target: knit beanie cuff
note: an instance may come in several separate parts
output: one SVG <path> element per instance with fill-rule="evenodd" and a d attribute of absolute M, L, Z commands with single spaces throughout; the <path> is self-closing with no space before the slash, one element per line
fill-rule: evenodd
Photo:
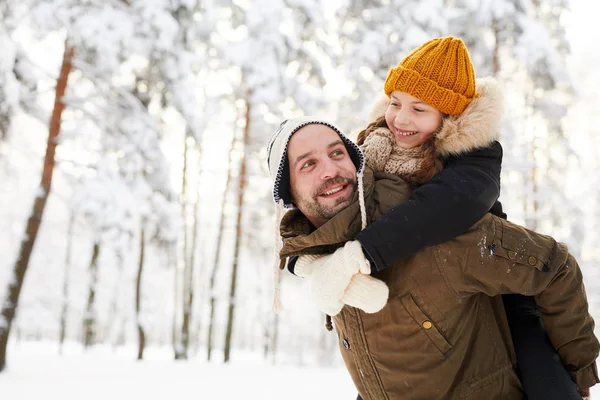
<path fill-rule="evenodd" d="M 393 91 L 398 91 L 405 92 L 419 99 L 436 108 L 444 114 L 457 115 L 463 112 L 473 98 L 477 97 L 479 93 L 475 93 L 473 97 L 469 98 L 461 94 L 449 89 L 440 86 L 434 81 L 421 75 L 417 72 L 399 65 L 397 67 L 390 69 L 384 85 L 384 90 L 388 98 Z"/>

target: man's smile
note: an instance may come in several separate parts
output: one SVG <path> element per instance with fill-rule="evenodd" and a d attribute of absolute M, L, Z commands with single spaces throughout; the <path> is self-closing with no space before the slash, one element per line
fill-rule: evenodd
<path fill-rule="evenodd" d="M 349 185 L 345 183 L 343 184 L 339 184 L 331 187 L 319 194 L 319 197 L 325 198 L 329 199 L 338 197 L 346 194 L 350 186 L 351 185 Z"/>

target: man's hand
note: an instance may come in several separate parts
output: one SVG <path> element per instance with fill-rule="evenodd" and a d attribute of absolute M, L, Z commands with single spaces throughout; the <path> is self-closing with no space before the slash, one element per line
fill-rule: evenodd
<path fill-rule="evenodd" d="M 337 315 L 342 309 L 344 304 L 341 300 L 353 276 L 358 273 L 370 274 L 370 266 L 363 253 L 360 243 L 356 241 L 350 241 L 330 255 L 322 256 L 302 256 L 298 259 L 294 271 L 296 275 L 307 279 L 311 296 L 319 309 L 331 316 Z"/>
<path fill-rule="evenodd" d="M 353 240 L 332 254 L 324 256 L 307 255 L 299 257 L 294 270 L 297 275 L 307 279 L 312 299 L 320 310 L 331 316 L 337 315 L 345 304 L 358 308 L 368 313 L 375 313 L 382 309 L 387 302 L 389 291 L 387 285 L 382 281 L 369 276 L 370 267 L 362 252 L 361 244 Z"/>

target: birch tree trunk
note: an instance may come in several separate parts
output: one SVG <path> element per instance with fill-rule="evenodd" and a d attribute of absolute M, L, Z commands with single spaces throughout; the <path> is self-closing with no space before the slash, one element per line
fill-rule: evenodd
<path fill-rule="evenodd" d="M 179 341 L 175 347 L 175 360 L 187 359 L 187 343 L 189 343 L 189 310 L 186 310 L 187 295 L 189 284 L 187 278 L 189 274 L 188 232 L 187 203 L 187 178 L 188 156 L 188 150 L 187 141 L 189 136 L 187 130 L 183 138 L 183 156 L 182 179 L 182 184 L 180 198 L 182 220 L 183 236 L 183 241 L 182 258 L 183 262 L 182 281 L 182 294 L 181 299 L 182 303 L 182 322 Z"/>
<path fill-rule="evenodd" d="M 145 234 L 144 229 L 142 226 L 140 236 L 140 253 L 137 277 L 136 282 L 136 296 L 135 301 L 136 317 L 138 336 L 138 347 L 137 360 L 142 360 L 145 347 L 146 338 L 144 328 L 141 319 L 140 311 L 141 309 L 141 285 L 144 262 L 145 246 Z"/>
<path fill-rule="evenodd" d="M 123 282 L 124 258 L 123 253 L 119 250 L 116 255 L 117 263 L 117 276 L 113 296 L 111 303 L 109 317 L 107 321 L 106 331 L 110 333 L 108 336 L 115 339 L 111 341 L 113 351 L 116 351 L 119 341 L 121 326 L 119 326 L 119 321 L 122 317 L 120 310 L 119 303 Z"/>
<path fill-rule="evenodd" d="M 230 284 L 229 301 L 227 325 L 225 334 L 224 357 L 224 362 L 228 362 L 230 359 L 235 309 L 236 295 L 237 274 L 239 262 L 239 257 L 243 230 L 242 230 L 244 195 L 246 183 L 247 165 L 247 152 L 249 135 L 251 110 L 250 101 L 251 96 L 249 94 L 246 99 L 245 120 L 242 141 L 242 150 L 243 154 L 241 161 L 239 176 L 238 199 L 238 209 L 236 223 L 236 231 L 232 271 Z"/>
<path fill-rule="evenodd" d="M 276 359 L 278 346 L 279 332 L 279 314 L 275 313 L 274 313 L 272 326 L 271 339 L 270 348 L 272 355 L 272 360 L 273 364 L 276 364 Z"/>
<path fill-rule="evenodd" d="M 533 230 L 537 229 L 538 208 L 539 208 L 537 197 L 538 187 L 537 182 L 539 178 L 538 163 L 535 156 L 536 151 L 539 145 L 537 137 L 532 137 L 526 157 L 529 164 L 527 173 L 523 175 L 525 189 L 524 204 L 524 224 L 526 228 Z M 528 91 L 526 98 L 526 108 L 527 112 L 524 126 L 529 130 L 531 126 L 535 116 L 534 103 L 535 101 L 532 88 L 528 86 Z"/>
<path fill-rule="evenodd" d="M 192 319 L 194 292 L 194 265 L 197 239 L 199 199 L 197 194 L 194 204 L 193 213 L 192 235 L 191 244 L 187 236 L 189 235 L 186 221 L 184 220 L 184 245 L 183 302 L 183 318 L 181 332 L 181 359 L 188 359 L 190 336 L 190 330 Z M 188 216 L 185 210 L 187 207 L 187 182 L 186 175 L 187 171 L 188 151 L 187 140 L 193 140 L 192 132 L 188 132 L 184 146 L 184 168 L 183 172 L 184 176 L 182 185 L 183 217 Z"/>
<path fill-rule="evenodd" d="M 494 18 L 492 22 L 492 27 L 494 34 L 495 40 L 495 44 L 493 49 L 492 62 L 492 76 L 496 77 L 500 76 L 501 64 L 500 57 L 501 29 L 498 20 Z"/>
<path fill-rule="evenodd" d="M 177 251 L 178 251 L 176 244 L 169 248 L 169 263 L 173 268 L 173 309 L 172 318 L 173 316 L 172 325 L 172 341 L 174 354 L 176 359 L 179 352 L 178 347 L 179 347 L 178 330 L 178 302 L 180 290 L 179 289 L 179 273 Z"/>
<path fill-rule="evenodd" d="M 530 197 L 528 203 L 526 223 L 527 228 L 535 231 L 538 227 L 539 209 L 539 190 L 540 170 L 539 163 L 536 159 L 536 152 L 538 148 L 538 140 L 534 138 L 530 146 L 529 158 L 531 162 L 531 166 L 529 172 L 529 182 L 527 186 L 531 187 Z"/>
<path fill-rule="evenodd" d="M 62 291 L 62 305 L 60 319 L 59 348 L 59 353 L 62 353 L 64 343 L 66 335 L 66 330 L 68 310 L 69 280 L 71 265 L 71 256 L 73 237 L 73 228 L 75 216 L 72 214 L 69 221 L 67 236 L 67 244 L 65 260 L 65 267 Z"/>
<path fill-rule="evenodd" d="M 86 311 L 83 323 L 84 343 L 84 347 L 87 348 L 94 344 L 96 335 L 96 316 L 94 308 L 97 284 L 98 268 L 97 264 L 99 255 L 100 247 L 99 242 L 95 241 L 93 248 L 92 257 L 90 263 L 89 271 L 90 275 L 90 283 Z"/>
<path fill-rule="evenodd" d="M 198 278 L 196 278 L 195 269 L 196 255 L 198 239 L 198 225 L 200 205 L 200 195 L 198 191 L 196 191 L 196 198 L 194 202 L 193 215 L 194 220 L 192 226 L 192 235 L 190 253 L 190 271 L 187 298 L 187 306 L 189 310 L 189 318 L 187 322 L 187 343 L 185 344 L 188 354 L 190 350 L 189 342 L 193 339 L 190 333 L 191 329 L 191 320 L 193 315 L 193 308 L 195 296 L 194 292 L 196 287 L 195 281 L 200 279 L 202 272 L 200 267 L 198 273 Z M 195 327 L 194 332 L 198 332 L 200 328 L 201 311 L 198 312 L 194 321 L 197 322 Z M 198 344 L 198 339 L 193 342 Z"/>
<path fill-rule="evenodd" d="M 72 68 L 71 63 L 74 51 L 66 42 L 59 78 L 56 86 L 54 107 L 50 121 L 49 132 L 45 157 L 41 180 L 40 189 L 35 198 L 32 211 L 27 222 L 26 230 L 21 243 L 19 254 L 13 269 L 13 276 L 9 283 L 6 298 L 2 304 L 2 310 L 0 316 L 0 372 L 6 367 L 6 351 L 10 332 L 17 308 L 23 283 L 35 242 L 43 216 L 46 203 L 50 192 L 55 162 L 54 158 L 57 144 L 57 138 L 60 132 L 61 117 L 65 106 L 62 100 L 65 93 L 69 74 Z"/>
<path fill-rule="evenodd" d="M 228 172 L 225 184 L 221 205 L 219 226 L 218 229 L 218 235 L 216 243 L 214 263 L 213 264 L 208 288 L 210 299 L 210 310 L 208 326 L 207 349 L 207 360 L 211 359 L 213 347 L 213 339 L 214 321 L 216 297 L 215 288 L 216 275 L 220 261 L 221 248 L 225 226 L 225 208 L 227 200 L 227 194 L 229 191 L 233 170 L 233 156 L 235 148 L 236 138 L 236 134 L 234 129 L 230 148 L 228 164 Z"/>

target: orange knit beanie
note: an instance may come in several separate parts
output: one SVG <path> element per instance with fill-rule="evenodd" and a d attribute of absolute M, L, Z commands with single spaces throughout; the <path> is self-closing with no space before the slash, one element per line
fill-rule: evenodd
<path fill-rule="evenodd" d="M 405 92 L 425 102 L 446 114 L 455 115 L 460 114 L 476 96 L 475 72 L 467 49 L 463 41 L 450 35 L 448 37 L 432 39 L 415 49 L 400 62 L 397 67 L 390 69 L 384 85 L 385 94 L 389 97 L 392 91 L 398 91 Z"/>

